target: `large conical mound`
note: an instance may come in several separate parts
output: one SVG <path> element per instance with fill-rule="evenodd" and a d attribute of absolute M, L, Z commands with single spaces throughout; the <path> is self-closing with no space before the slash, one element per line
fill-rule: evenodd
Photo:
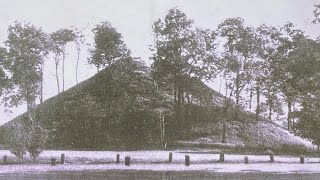
<path fill-rule="evenodd" d="M 151 70 L 141 62 L 130 59 L 125 59 L 118 62 L 100 72 L 91 78 L 58 95 L 47 100 L 38 106 L 35 112 L 37 121 L 47 130 L 48 139 L 46 143 L 46 149 L 76 149 L 99 150 L 132 149 L 176 147 L 237 148 L 242 147 L 254 149 L 280 149 L 284 147 L 298 146 L 305 147 L 302 141 L 296 139 L 290 134 L 277 125 L 262 119 L 256 122 L 253 114 L 241 111 L 238 121 L 229 120 L 226 124 L 226 143 L 221 144 L 222 130 L 222 125 L 228 115 L 224 113 L 223 105 L 224 97 L 207 86 L 199 80 L 190 77 L 189 83 L 191 99 L 184 99 L 182 121 L 177 123 L 174 114 L 174 100 L 172 92 L 158 89 L 157 85 L 153 80 Z M 1 126 L 1 142 L 5 144 L 9 134 L 24 126 L 28 120 L 24 113 L 18 117 Z"/>

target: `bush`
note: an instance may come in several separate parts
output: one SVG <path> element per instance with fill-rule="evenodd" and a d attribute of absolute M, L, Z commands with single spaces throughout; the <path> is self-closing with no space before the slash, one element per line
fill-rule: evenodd
<path fill-rule="evenodd" d="M 47 134 L 45 130 L 38 124 L 37 124 L 33 127 L 32 131 L 30 131 L 28 135 L 29 139 L 27 146 L 27 150 L 31 158 L 35 161 L 38 156 L 39 156 L 42 151 L 41 149 L 44 147 L 47 139 Z"/>
<path fill-rule="evenodd" d="M 8 129 L 7 130 L 6 136 L 4 137 L 6 145 L 10 152 L 16 156 L 19 160 L 23 160 L 24 155 L 26 155 L 27 151 L 27 138 L 25 130 L 21 125 L 22 124 L 14 124 Z"/>
<path fill-rule="evenodd" d="M 22 123 L 16 123 L 8 124 L 9 128 L 7 128 L 6 136 L 4 137 L 6 146 L 7 146 L 11 153 L 13 154 L 21 161 L 27 153 L 28 152 L 30 156 L 33 160 L 37 160 L 36 159 L 42 151 L 41 148 L 44 146 L 47 139 L 47 134 L 45 131 L 38 122 L 33 122 L 27 121 L 30 119 L 25 117 L 23 118 L 22 119 Z"/>

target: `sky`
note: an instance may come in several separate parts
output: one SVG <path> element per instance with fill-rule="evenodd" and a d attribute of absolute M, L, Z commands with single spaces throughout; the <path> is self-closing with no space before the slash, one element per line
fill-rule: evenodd
<path fill-rule="evenodd" d="M 151 54 L 149 48 L 153 41 L 152 25 L 154 21 L 164 17 L 170 8 L 176 7 L 185 13 L 189 18 L 194 19 L 196 26 L 203 28 L 216 29 L 219 23 L 230 17 L 240 17 L 244 19 L 246 24 L 250 26 L 256 27 L 264 23 L 275 26 L 280 26 L 289 21 L 293 23 L 299 28 L 305 31 L 307 35 L 314 38 L 320 35 L 319 26 L 311 23 L 313 16 L 314 4 L 319 4 L 320 0 L 27 0 L 0 0 L 0 44 L 6 40 L 8 26 L 13 24 L 15 21 L 22 22 L 29 22 L 37 27 L 41 27 L 47 33 L 51 33 L 61 28 L 67 28 L 73 26 L 83 31 L 86 38 L 86 43 L 92 44 L 93 40 L 93 35 L 91 30 L 95 25 L 105 21 L 109 22 L 123 35 L 124 41 L 131 51 L 134 57 L 140 57 L 148 64 L 150 64 L 149 58 Z M 45 63 L 44 78 L 44 98 L 46 99 L 57 94 L 57 89 L 54 74 L 55 67 L 52 58 Z M 76 85 L 75 74 L 75 67 L 76 59 L 75 47 L 72 43 L 67 46 L 66 71 L 66 89 Z M 95 68 L 89 66 L 87 61 L 89 45 L 82 48 L 80 61 L 79 78 L 81 81 L 90 77 L 96 73 Z M 5 112 L 4 106 L 0 106 L 0 124 L 5 123 L 26 110 L 25 104 L 15 108 L 11 108 L 12 113 Z M 215 89 L 219 86 L 217 82 L 213 82 L 208 84 Z"/>

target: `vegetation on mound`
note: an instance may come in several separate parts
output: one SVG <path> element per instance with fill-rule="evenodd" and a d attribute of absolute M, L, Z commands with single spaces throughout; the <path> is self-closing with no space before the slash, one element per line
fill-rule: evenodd
<path fill-rule="evenodd" d="M 169 143 L 174 140 L 179 139 L 188 139 L 194 135 L 187 133 L 198 122 L 210 120 L 214 123 L 219 120 L 219 107 L 215 105 L 213 99 L 208 99 L 209 96 L 214 97 L 218 94 L 199 81 L 195 81 L 190 80 L 194 89 L 198 89 L 191 102 L 197 101 L 210 106 L 193 103 L 183 105 L 186 113 L 184 116 L 188 116 L 190 127 L 187 128 L 175 123 L 173 118 L 172 103 L 172 96 L 162 91 L 157 91 L 150 75 L 150 69 L 139 62 L 129 59 L 115 64 L 75 87 L 47 100 L 38 106 L 35 112 L 37 118 L 43 127 L 48 130 L 48 140 L 46 144 L 46 148 L 81 149 L 126 149 L 149 148 L 157 148 L 162 147 L 161 142 L 161 131 L 165 129 L 166 141 Z M 25 114 L 7 123 L 1 127 L 4 134 L 10 133 L 10 127 L 16 126 L 22 122 L 28 122 Z M 161 112 L 166 112 L 165 121 L 165 127 L 161 127 Z M 112 77 L 110 72 L 112 69 Z"/>
<path fill-rule="evenodd" d="M 53 149 L 78 149 L 87 150 L 154 149 L 163 148 L 161 141 L 161 131 L 165 130 L 167 146 L 172 148 L 184 146 L 180 144 L 175 141 L 182 141 L 186 142 L 201 139 L 208 137 L 207 141 L 200 141 L 196 146 L 204 147 L 207 143 L 212 148 L 219 148 L 230 149 L 227 145 L 215 147 L 214 143 L 220 143 L 222 138 L 223 119 L 231 116 L 225 113 L 222 104 L 217 104 L 217 98 L 223 103 L 224 97 L 209 88 L 200 81 L 189 81 L 196 94 L 192 94 L 191 103 L 183 106 L 190 125 L 189 127 L 183 127 L 175 123 L 172 107 L 173 103 L 172 96 L 164 91 L 157 91 L 150 75 L 150 69 L 140 62 L 129 59 L 112 65 L 112 74 L 117 76 L 112 76 L 107 68 L 88 80 L 54 97 L 47 100 L 38 106 L 35 112 L 41 124 L 48 131 L 48 139 L 44 148 Z M 282 148 L 286 145 L 293 147 L 299 145 L 279 130 L 276 125 L 264 120 L 256 122 L 254 114 L 243 112 L 239 113 L 239 121 L 230 121 L 226 122 L 227 132 L 227 144 L 233 144 L 234 152 L 244 152 L 242 148 L 261 150 Z M 26 113 L 1 127 L 1 133 L 8 134 L 13 132 L 11 128 L 18 125 L 22 122 L 27 123 Z M 161 113 L 166 112 L 165 121 L 165 127 L 161 126 Z M 113 77 L 117 78 L 116 83 L 112 84 Z M 191 147 L 195 144 L 188 144 L 187 147 Z"/>
<path fill-rule="evenodd" d="M 166 148 L 174 145 L 176 141 L 195 139 L 213 135 L 212 141 L 226 143 L 230 142 L 238 146 L 257 148 L 281 147 L 286 144 L 296 144 L 273 124 L 261 121 L 264 116 L 271 122 L 275 115 L 283 114 L 283 105 L 288 106 L 287 129 L 310 140 L 315 144 L 319 144 L 318 102 L 320 98 L 318 69 L 319 63 L 319 42 L 308 37 L 300 30 L 295 28 L 292 23 L 287 23 L 280 28 L 263 25 L 256 28 L 247 26 L 242 18 L 229 18 L 219 24 L 216 30 L 202 29 L 195 26 L 194 21 L 176 8 L 172 8 L 165 17 L 153 22 L 154 44 L 150 47 L 152 64 L 149 68 L 138 58 L 133 58 L 120 33 L 108 22 L 99 23 L 93 30 L 94 43 L 89 51 L 88 63 L 97 67 L 98 73 L 93 77 L 64 92 L 64 67 L 66 45 L 71 42 L 77 43 L 77 65 L 79 60 L 80 45 L 83 41 L 83 37 L 77 29 L 61 29 L 48 35 L 39 28 L 28 24 L 16 23 L 8 28 L 8 38 L 5 43 L 5 47 L 0 49 L 0 91 L 6 107 L 16 106 L 23 103 L 27 103 L 27 112 L 1 127 L 1 139 L 17 157 L 22 158 L 28 152 L 35 160 L 42 148 L 87 149 L 121 149 Z M 48 54 L 54 55 L 58 95 L 42 103 L 44 61 L 48 59 Z M 203 82 L 213 80 L 219 75 L 224 81 L 225 97 L 206 86 Z M 58 68 L 62 60 L 62 92 L 60 92 Z M 315 15 L 317 24 L 318 20 L 320 6 L 316 6 Z M 254 110 L 255 114 L 247 113 L 244 109 Z M 256 98 L 256 107 L 252 107 L 253 98 Z M 302 107 L 294 112 L 293 107 Z"/>

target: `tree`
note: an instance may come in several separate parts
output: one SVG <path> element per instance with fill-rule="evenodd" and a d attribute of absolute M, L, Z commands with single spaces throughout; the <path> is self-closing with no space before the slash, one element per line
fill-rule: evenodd
<path fill-rule="evenodd" d="M 190 88 L 188 83 L 190 78 L 202 79 L 212 75 L 215 67 L 211 64 L 215 59 L 214 55 L 215 51 L 214 34 L 207 30 L 202 30 L 198 29 L 193 26 L 193 20 L 187 18 L 186 14 L 175 8 L 169 10 L 168 14 L 165 16 L 164 20 L 159 19 L 154 23 L 153 28 L 155 43 L 153 50 L 154 54 L 151 58 L 153 61 L 152 66 L 153 72 L 153 76 L 158 87 L 162 88 L 168 92 L 172 92 L 174 104 L 174 114 L 176 121 L 176 127 L 184 129 L 190 125 L 188 121 L 183 122 L 183 107 L 186 99 L 189 99 L 189 90 Z"/>
<path fill-rule="evenodd" d="M 275 84 L 281 91 L 287 104 L 288 110 L 287 122 L 287 126 L 288 130 L 291 130 L 292 122 L 292 107 L 296 100 L 296 96 L 297 92 L 295 88 L 296 81 L 295 77 L 293 73 L 300 72 L 298 71 L 295 72 L 296 59 L 292 58 L 292 56 L 295 56 L 298 48 L 299 48 L 300 44 L 305 37 L 303 32 L 299 29 L 295 29 L 293 23 L 286 23 L 281 29 L 282 36 L 278 39 L 280 40 L 280 44 L 274 57 L 273 65 L 274 69 L 273 74 L 274 72 Z"/>
<path fill-rule="evenodd" d="M 27 133 L 23 127 L 22 124 L 19 124 L 15 123 L 14 125 L 10 126 L 10 128 L 6 130 L 5 135 L 7 136 L 3 139 L 5 139 L 5 143 L 9 145 L 9 149 L 12 154 L 13 154 L 21 161 L 26 154 L 28 149 L 27 148 L 28 141 L 27 137 Z"/>
<path fill-rule="evenodd" d="M 75 31 L 76 37 L 75 41 L 77 50 L 76 68 L 76 80 L 77 84 L 79 83 L 78 78 L 78 70 L 80 57 L 81 47 L 84 43 L 84 37 L 82 33 L 80 31 L 76 30 Z"/>
<path fill-rule="evenodd" d="M 275 111 L 279 113 L 279 105 L 279 99 L 277 95 L 279 91 L 278 87 L 276 86 L 274 74 L 274 61 L 275 61 L 274 57 L 276 56 L 278 48 L 280 45 L 280 40 L 281 34 L 280 30 L 274 27 L 263 24 L 256 29 L 257 38 L 258 42 L 257 60 L 256 64 L 253 69 L 255 69 L 254 78 L 254 80 L 256 83 L 257 100 L 256 117 L 260 116 L 260 105 L 259 90 L 267 98 L 266 105 L 268 110 L 268 114 L 267 116 L 270 121 L 272 120 L 272 113 Z"/>
<path fill-rule="evenodd" d="M 9 82 L 8 83 L 8 78 L 6 73 L 5 72 L 5 67 L 4 67 L 7 54 L 7 52 L 5 48 L 1 48 L 0 46 L 0 97 L 2 96 Z"/>
<path fill-rule="evenodd" d="M 296 134 L 311 141 L 313 144 L 317 145 L 319 150 L 320 140 L 319 132 L 320 128 L 320 123 L 319 119 L 320 117 L 319 110 L 320 106 L 319 102 L 320 102 L 318 91 L 317 94 L 313 94 L 313 96 L 305 97 L 302 103 L 302 109 L 296 113 L 298 118 L 298 120 L 296 123 L 294 131 L 295 133 Z"/>
<path fill-rule="evenodd" d="M 225 38 L 223 57 L 221 64 L 226 80 L 229 81 L 227 88 L 228 87 L 232 92 L 234 88 L 236 109 L 239 109 L 241 106 L 240 102 L 241 98 L 241 92 L 245 87 L 248 83 L 250 79 L 250 71 L 252 62 L 255 52 L 255 40 L 254 36 L 253 29 L 244 25 L 244 20 L 240 18 L 229 18 L 219 25 L 218 28 L 219 35 L 223 38 Z M 239 110 L 236 110 L 235 119 L 238 119 L 237 115 Z"/>
<path fill-rule="evenodd" d="M 313 19 L 312 23 L 317 24 L 320 22 L 320 4 L 317 4 L 313 6 L 315 7 L 315 8 L 313 12 L 314 16 L 314 21 Z"/>
<path fill-rule="evenodd" d="M 6 60 L 5 61 L 5 68 L 9 71 L 10 75 L 11 84 L 10 85 L 9 97 L 11 101 L 13 106 L 18 105 L 23 102 L 26 102 L 28 110 L 32 110 L 35 106 L 35 102 L 40 90 L 40 83 L 42 80 L 42 66 L 48 52 L 47 40 L 46 35 L 41 29 L 38 29 L 32 25 L 28 24 L 15 23 L 15 24 L 9 27 L 8 31 L 9 33 L 8 38 L 5 42 L 8 51 Z"/>
<path fill-rule="evenodd" d="M 57 31 L 50 34 L 51 44 L 52 42 L 52 47 L 51 51 L 55 54 L 55 58 L 56 74 L 55 73 L 57 83 L 58 91 L 59 94 L 60 92 L 60 87 L 58 71 L 58 67 L 60 63 L 61 57 L 59 56 L 62 56 L 62 91 L 64 91 L 65 73 L 65 61 L 66 55 L 65 51 L 67 43 L 74 42 L 76 41 L 78 45 L 77 39 L 78 39 L 78 35 L 81 36 L 79 33 L 72 29 L 68 29 L 64 28 L 65 29 L 60 29 Z M 77 50 L 79 55 L 79 50 Z M 78 46 L 77 45 L 77 49 L 78 49 Z"/>
<path fill-rule="evenodd" d="M 110 66 L 117 61 L 126 58 L 130 56 L 130 52 L 127 48 L 125 44 L 122 39 L 122 35 L 119 33 L 117 31 L 114 27 L 112 27 L 110 23 L 106 21 L 98 25 L 92 30 L 95 36 L 94 39 L 94 46 L 90 51 L 90 57 L 88 60 L 90 65 L 91 64 L 92 64 L 96 66 L 98 71 L 102 68 L 108 67 Z"/>
<path fill-rule="evenodd" d="M 320 48 L 319 43 L 311 39 L 306 38 L 300 40 L 299 45 L 291 55 L 291 58 L 295 61 L 291 66 L 291 73 L 294 79 L 295 79 L 294 88 L 298 98 L 301 105 L 301 110 L 292 113 L 297 116 L 297 122 L 294 123 L 293 129 L 296 134 L 311 141 L 311 142 L 319 147 L 320 143 L 320 138 L 319 134 L 320 126 L 319 114 L 320 100 L 320 77 L 318 71 L 318 67 L 320 66 L 319 53 Z"/>
<path fill-rule="evenodd" d="M 36 105 L 36 100 L 41 93 L 41 83 L 43 79 L 43 64 L 48 52 L 47 36 L 41 29 L 29 24 L 16 23 L 8 27 L 8 38 L 5 42 L 7 50 L 4 67 L 9 73 L 10 83 L 6 90 L 6 98 L 5 96 L 6 105 L 11 106 L 16 106 L 24 102 L 27 104 L 27 115 L 26 115 L 29 126 L 27 128 L 28 130 L 22 132 L 27 132 L 20 135 L 28 140 L 22 142 L 27 144 L 25 145 L 21 145 L 26 147 L 30 154 L 33 154 L 30 148 L 33 140 L 33 136 L 38 133 L 41 133 L 40 126 L 34 112 Z M 23 155 L 24 148 L 22 148 L 18 154 Z M 15 146 L 14 142 L 11 146 Z"/>
<path fill-rule="evenodd" d="M 116 94 L 119 93 L 117 88 L 119 84 L 118 77 L 116 77 L 117 66 L 124 63 L 128 61 L 132 61 L 134 59 L 130 56 L 130 52 L 127 48 L 125 43 L 123 42 L 121 34 L 117 32 L 117 30 L 111 26 L 110 22 L 104 22 L 98 25 L 92 30 L 95 36 L 94 39 L 94 47 L 90 51 L 90 58 L 88 58 L 89 64 L 92 64 L 96 66 L 99 73 L 100 68 L 104 68 L 108 67 L 108 71 L 104 71 L 109 78 L 109 82 L 108 86 L 104 90 L 108 92 L 105 98 L 108 105 L 107 110 L 108 108 L 108 118 L 112 118 L 114 101 L 116 98 Z"/>
<path fill-rule="evenodd" d="M 318 146 L 319 151 L 320 139 L 319 133 L 320 127 L 320 122 L 319 120 L 320 116 L 319 112 L 320 104 L 320 91 L 319 93 L 320 85 L 320 77 L 318 71 L 318 67 L 320 66 L 319 55 L 319 40 L 315 41 L 311 39 L 305 38 L 300 38 L 296 46 L 295 51 L 291 53 L 291 58 L 294 58 L 294 63 L 292 63 L 290 68 L 292 76 L 295 78 L 294 88 L 298 94 L 301 105 L 301 110 L 295 112 L 298 119 L 294 127 L 294 132 L 298 135 L 309 140 L 314 144 Z M 314 19 L 311 23 L 318 24 L 320 21 L 320 11 L 320 4 L 316 4 L 314 11 Z"/>

